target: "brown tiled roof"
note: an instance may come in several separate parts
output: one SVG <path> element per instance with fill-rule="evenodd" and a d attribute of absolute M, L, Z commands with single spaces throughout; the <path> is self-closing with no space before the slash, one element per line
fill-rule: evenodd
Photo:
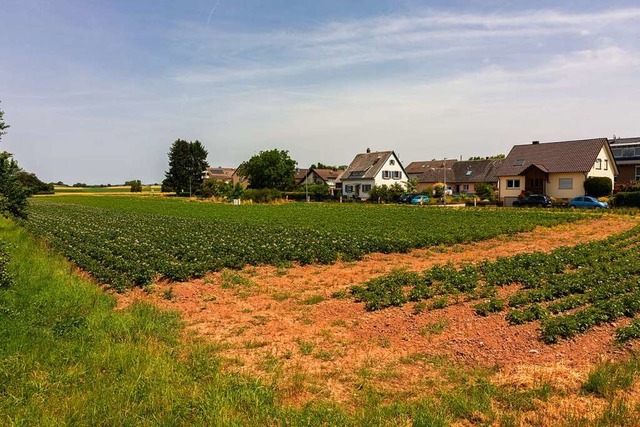
<path fill-rule="evenodd" d="M 444 182 L 443 181 L 446 173 L 446 181 L 449 183 L 454 182 L 455 178 L 454 172 L 452 168 L 447 168 L 443 170 L 443 167 L 437 168 L 431 167 L 424 170 L 417 178 L 419 183 L 432 184 Z"/>
<path fill-rule="evenodd" d="M 316 173 L 319 176 L 326 182 L 331 180 L 335 181 L 340 175 L 343 171 L 342 170 L 324 169 L 312 169 L 312 171 Z"/>
<path fill-rule="evenodd" d="M 392 151 L 384 151 L 380 152 L 362 153 L 357 155 L 346 170 L 340 179 L 343 181 L 351 179 L 371 179 L 375 177 L 381 168 L 386 162 L 390 156 L 394 155 Z"/>
<path fill-rule="evenodd" d="M 303 169 L 297 168 L 294 173 L 294 177 L 297 183 L 303 180 L 306 176 L 309 170 L 310 169 Z"/>
<path fill-rule="evenodd" d="M 551 173 L 587 172 L 591 170 L 603 145 L 608 145 L 608 141 L 605 137 L 596 139 L 565 141 L 535 144 L 519 145 L 514 146 L 502 163 L 496 170 L 496 176 L 515 176 L 519 175 L 532 165 L 536 166 Z"/>
<path fill-rule="evenodd" d="M 431 168 L 442 168 L 444 163 L 445 167 L 451 167 L 456 161 L 455 159 L 439 160 L 434 159 L 430 161 L 418 161 L 410 163 L 405 169 L 407 174 L 415 175 L 416 174 L 420 174 Z"/>
<path fill-rule="evenodd" d="M 503 160 L 501 159 L 486 159 L 480 160 L 459 161 L 453 164 L 454 180 L 451 182 L 462 183 L 493 182 L 499 181 L 494 171 L 502 164 Z"/>

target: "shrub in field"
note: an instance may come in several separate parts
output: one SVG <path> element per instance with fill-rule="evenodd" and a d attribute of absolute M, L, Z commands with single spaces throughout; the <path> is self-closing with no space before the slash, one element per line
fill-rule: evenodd
<path fill-rule="evenodd" d="M 365 308 L 369 311 L 373 311 L 392 306 L 400 306 L 407 302 L 407 297 L 405 294 L 405 287 L 415 285 L 420 279 L 419 273 L 402 271 L 397 270 L 388 275 L 372 279 L 367 282 L 362 286 L 355 286 L 351 288 L 351 292 L 357 302 L 365 302 Z"/>
<path fill-rule="evenodd" d="M 621 192 L 614 195 L 613 200 L 613 205 L 620 207 L 640 207 L 640 191 L 635 191 L 631 192 Z"/>
<path fill-rule="evenodd" d="M 588 177 L 584 182 L 584 187 L 586 195 L 598 198 L 599 197 L 606 196 L 611 194 L 613 189 L 613 184 L 610 178 L 606 177 Z"/>
<path fill-rule="evenodd" d="M 479 303 L 474 305 L 474 309 L 475 313 L 481 316 L 488 316 L 489 314 L 502 311 L 504 308 L 504 300 L 497 298 L 492 298 L 487 301 Z"/>
<path fill-rule="evenodd" d="M 263 189 L 248 189 L 244 191 L 243 198 L 258 203 L 266 203 L 274 201 L 282 198 L 282 193 L 278 190 L 265 188 Z"/>
<path fill-rule="evenodd" d="M 142 185 L 140 180 L 133 180 L 130 185 L 130 192 L 134 193 L 137 192 L 142 192 Z"/>

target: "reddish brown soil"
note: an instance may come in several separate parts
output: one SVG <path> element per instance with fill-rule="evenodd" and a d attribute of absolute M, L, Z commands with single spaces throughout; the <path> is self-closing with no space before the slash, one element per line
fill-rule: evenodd
<path fill-rule="evenodd" d="M 464 301 L 441 310 L 431 310 L 415 315 L 413 305 L 367 313 L 362 305 L 347 299 L 336 299 L 330 295 L 398 268 L 421 271 L 435 264 L 472 262 L 536 250 L 549 251 L 559 247 L 603 238 L 625 231 L 639 222 L 637 218 L 611 215 L 595 219 L 503 237 L 477 243 L 430 250 L 415 250 L 408 254 L 373 254 L 358 262 L 318 266 L 299 266 L 283 269 L 268 266 L 210 274 L 205 279 L 184 283 L 157 283 L 151 295 L 137 289 L 119 297 L 120 308 L 137 299 L 150 300 L 163 307 L 179 311 L 192 331 L 223 346 L 228 369 L 277 380 L 284 397 L 291 402 L 298 403 L 314 398 L 329 398 L 340 401 L 350 401 L 362 386 L 370 385 L 396 396 L 413 397 L 427 391 L 437 385 L 446 386 L 448 380 L 443 372 L 453 364 L 469 369 L 496 369 L 495 381 L 522 387 L 545 380 L 567 382 L 566 387 L 574 387 L 593 364 L 602 358 L 616 356 L 624 351 L 612 345 L 613 325 L 599 327 L 574 339 L 549 346 L 538 340 L 537 323 L 509 327 L 503 313 L 484 317 L 475 316 L 470 303 Z M 171 287 L 173 295 L 171 300 L 164 299 L 165 291 Z M 501 291 L 508 293 L 515 291 L 515 286 Z M 231 284 L 241 277 L 246 283 Z"/>

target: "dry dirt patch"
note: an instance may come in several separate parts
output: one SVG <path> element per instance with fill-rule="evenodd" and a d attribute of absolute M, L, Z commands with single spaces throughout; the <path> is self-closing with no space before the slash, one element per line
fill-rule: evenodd
<path fill-rule="evenodd" d="M 608 215 L 599 218 L 497 238 L 472 244 L 413 251 L 407 254 L 372 254 L 357 262 L 318 266 L 296 266 L 285 269 L 267 266 L 246 268 L 240 272 L 227 271 L 208 275 L 203 279 L 182 283 L 158 283 L 151 295 L 137 289 L 118 297 L 121 308 L 138 299 L 151 300 L 157 305 L 181 312 L 189 329 L 206 338 L 222 344 L 229 369 L 278 381 L 284 397 L 291 402 L 298 403 L 317 397 L 349 402 L 364 387 L 370 385 L 396 396 L 416 396 L 446 382 L 441 372 L 454 361 L 469 367 L 494 368 L 500 373 L 499 381 L 527 377 L 523 373 L 551 372 L 550 378 L 571 383 L 575 389 L 575 378 L 584 376 L 590 366 L 602 357 L 621 351 L 612 346 L 612 325 L 599 327 L 572 340 L 549 346 L 539 342 L 535 324 L 509 326 L 502 315 L 479 317 L 474 315 L 470 303 L 461 302 L 447 308 L 414 315 L 412 305 L 367 313 L 362 306 L 349 299 L 335 299 L 330 295 L 397 268 L 421 271 L 435 264 L 473 262 L 537 250 L 549 251 L 559 247 L 600 239 L 625 231 L 639 222 L 635 217 Z"/>

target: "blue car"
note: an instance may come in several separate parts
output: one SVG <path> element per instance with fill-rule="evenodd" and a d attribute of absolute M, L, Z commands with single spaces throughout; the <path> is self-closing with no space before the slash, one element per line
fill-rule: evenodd
<path fill-rule="evenodd" d="M 430 200 L 430 197 L 426 195 L 418 195 L 411 199 L 411 204 L 417 205 L 428 204 Z"/>
<path fill-rule="evenodd" d="M 576 197 L 569 202 L 569 208 L 582 208 L 601 209 L 605 209 L 609 207 L 608 203 L 598 201 L 596 198 L 588 196 L 580 196 Z"/>

